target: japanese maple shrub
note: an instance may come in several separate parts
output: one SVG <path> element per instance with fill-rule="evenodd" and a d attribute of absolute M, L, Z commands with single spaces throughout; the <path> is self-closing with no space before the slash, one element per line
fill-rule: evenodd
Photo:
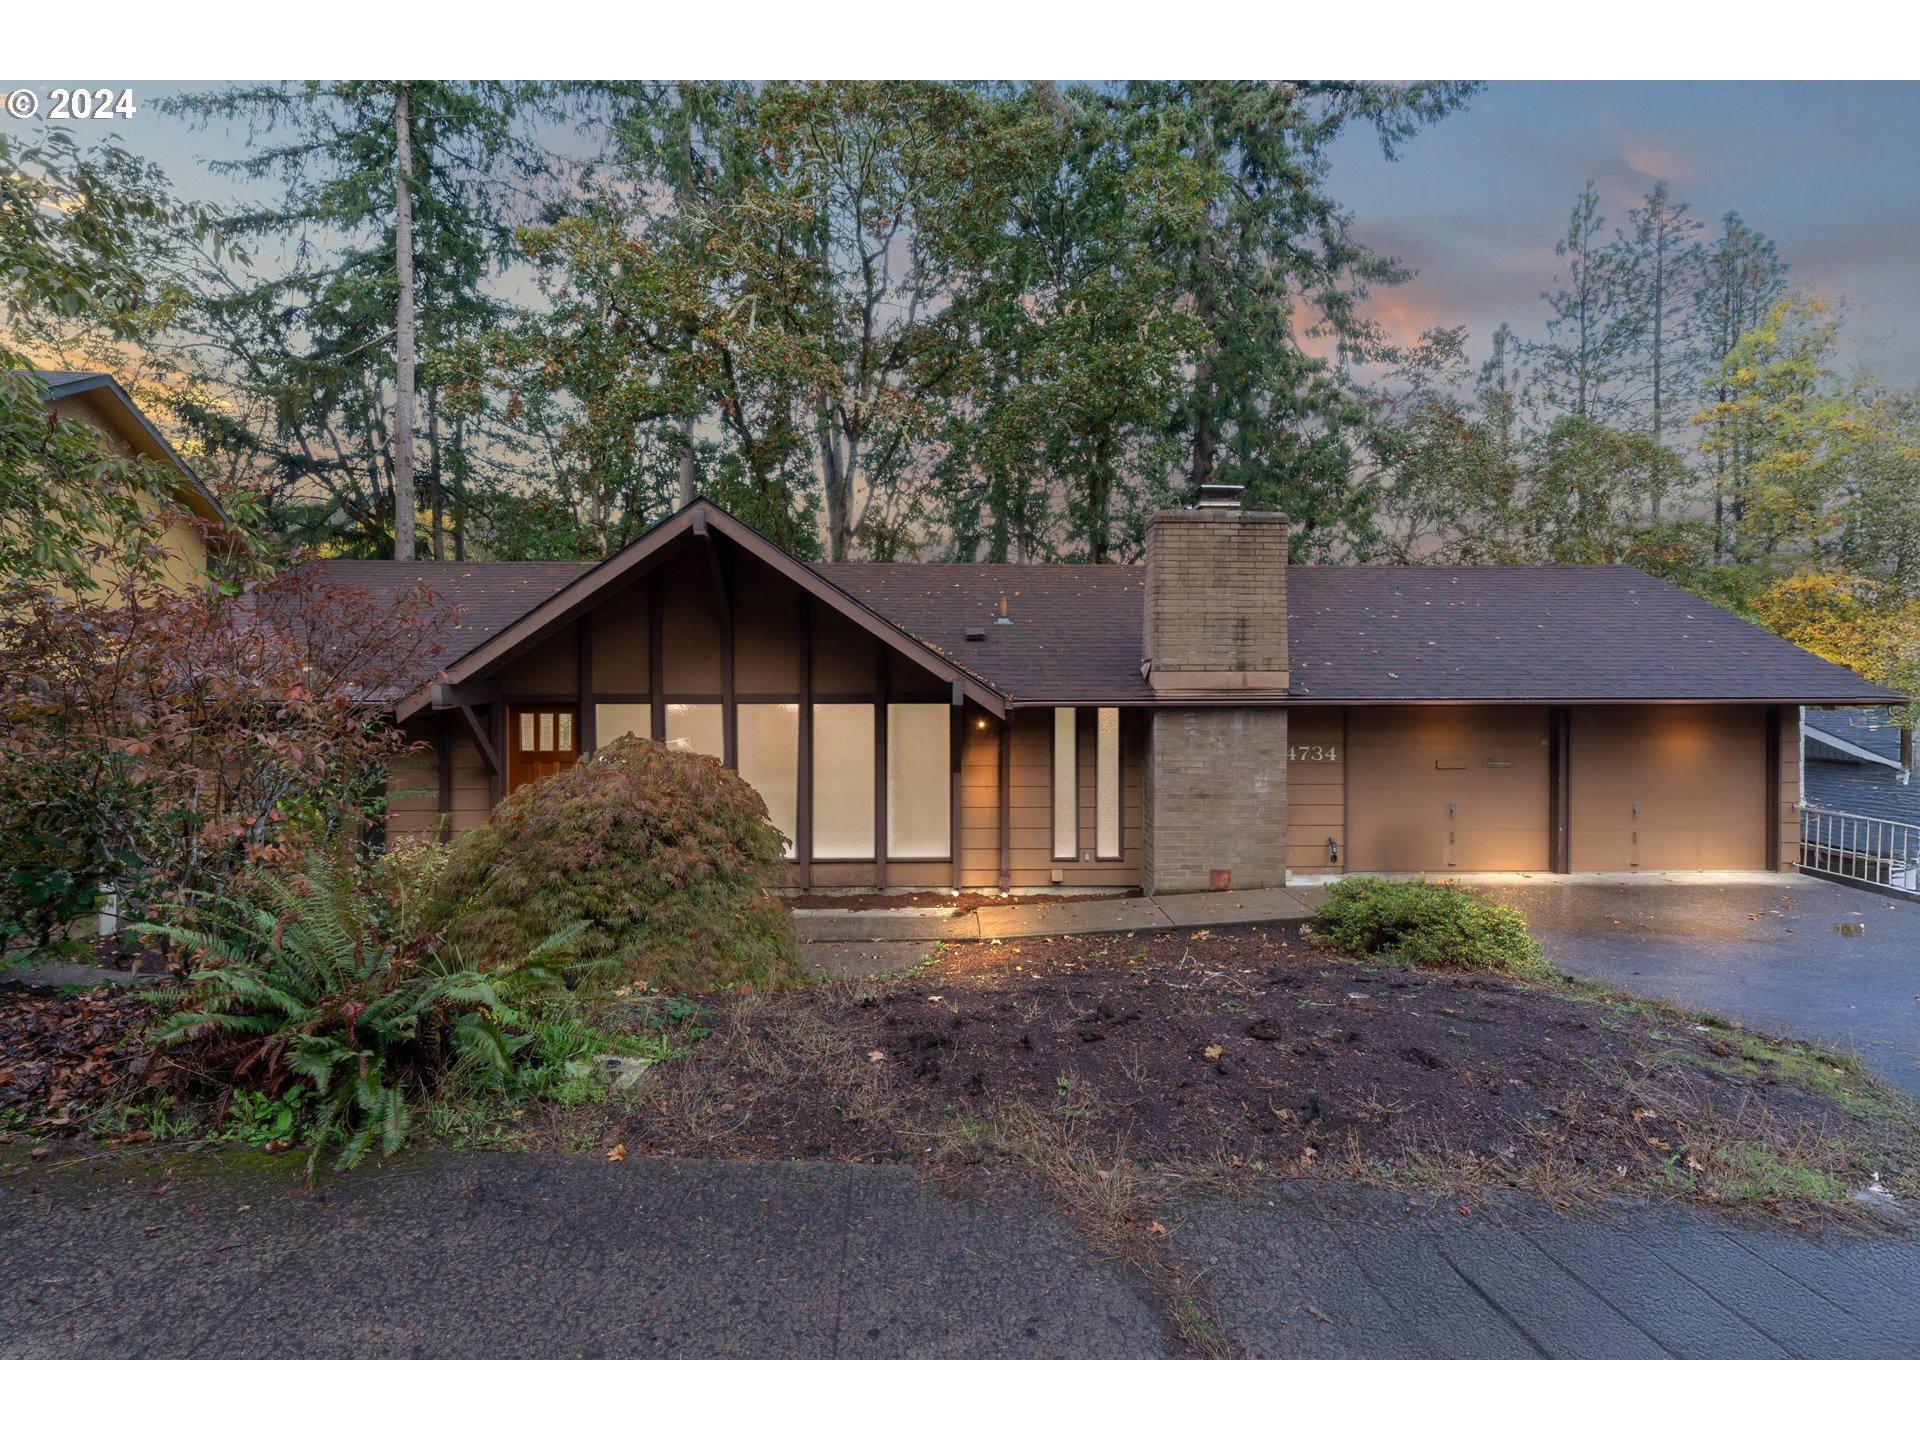
<path fill-rule="evenodd" d="M 581 957 L 614 980 L 678 990 L 785 986 L 803 979 L 791 918 L 769 891 L 781 883 L 782 840 L 756 790 L 713 759 L 673 751 L 647 740 L 624 736 L 557 776 L 522 787 L 505 801 L 489 824 L 459 836 L 438 879 L 439 915 L 447 939 L 468 956 L 487 964 L 521 953 L 540 938 L 579 921 L 588 926 L 577 942 Z"/>

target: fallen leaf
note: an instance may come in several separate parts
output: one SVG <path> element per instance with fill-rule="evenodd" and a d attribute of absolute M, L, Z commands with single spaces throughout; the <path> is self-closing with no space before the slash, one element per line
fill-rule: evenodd
<path fill-rule="evenodd" d="M 227 1238 L 217 1249 L 222 1251 L 242 1247 L 247 1243 L 244 1237 L 238 1231 L 230 1233 Z"/>
<path fill-rule="evenodd" d="M 876 1049 L 868 1052 L 868 1058 L 871 1062 L 878 1063 L 886 1060 L 886 1052 L 883 1050 Z"/>
<path fill-rule="evenodd" d="M 1463 1216 L 1470 1216 L 1472 1212 L 1469 1206 L 1465 1204 L 1461 1204 L 1457 1206 L 1457 1213 Z"/>
<path fill-rule="evenodd" d="M 626 1148 L 623 1143 L 617 1143 L 605 1151 L 605 1157 L 608 1162 L 615 1163 L 623 1161 L 626 1157 Z"/>
<path fill-rule="evenodd" d="M 1223 1046 L 1219 1044 L 1214 1044 L 1204 1048 L 1203 1055 L 1210 1060 L 1218 1060 L 1223 1054 Z"/>
<path fill-rule="evenodd" d="M 1160 1221 L 1151 1221 L 1148 1227 L 1148 1232 L 1151 1236 L 1158 1237 L 1163 1237 L 1168 1233 L 1166 1227 Z"/>
<path fill-rule="evenodd" d="M 926 999 L 930 1002 L 939 1002 L 943 1000 L 943 995 L 928 995 Z"/>

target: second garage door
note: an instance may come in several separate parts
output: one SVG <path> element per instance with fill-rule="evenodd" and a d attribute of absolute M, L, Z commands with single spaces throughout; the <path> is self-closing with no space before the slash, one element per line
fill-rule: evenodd
<path fill-rule="evenodd" d="M 1544 707 L 1436 706 L 1352 709 L 1348 714 L 1348 870 L 1418 872 L 1546 870 L 1549 866 L 1548 813 L 1548 712 Z"/>
<path fill-rule="evenodd" d="M 1761 707 L 1601 706 L 1574 709 L 1571 718 L 1570 830 L 1571 868 L 1575 871 L 1765 869 L 1766 829 L 1766 720 Z"/>

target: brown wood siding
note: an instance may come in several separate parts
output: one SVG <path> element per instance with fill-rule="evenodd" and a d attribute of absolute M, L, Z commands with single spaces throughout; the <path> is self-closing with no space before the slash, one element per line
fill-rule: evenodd
<path fill-rule="evenodd" d="M 1289 711 L 1289 760 L 1287 768 L 1288 823 L 1288 871 L 1303 874 L 1342 874 L 1346 847 L 1345 787 L 1346 783 L 1345 710 L 1298 707 Z M 1341 849 L 1342 861 L 1329 859 L 1329 838 Z"/>
<path fill-rule="evenodd" d="M 1779 808 L 1778 868 L 1789 873 L 1798 870 L 1800 822 L 1800 711 L 1798 707 L 1780 707 L 1780 737 L 1776 802 Z"/>
<path fill-rule="evenodd" d="M 1011 886 L 1018 887 L 1050 887 L 1054 870 L 1060 871 L 1062 887 L 1107 886 L 1138 886 L 1142 880 L 1141 856 L 1145 774 L 1144 714 L 1122 711 L 1122 858 L 1112 861 L 1056 861 L 1053 857 L 1052 710 L 1014 711 L 1011 781 Z M 1082 851 L 1093 850 L 1095 812 L 1093 711 L 1080 715 L 1079 788 Z M 996 813 L 994 837 L 996 862 L 998 837 Z"/>
<path fill-rule="evenodd" d="M 1545 871 L 1549 866 L 1547 709 L 1543 707 L 1449 706 L 1355 708 L 1349 712 L 1347 806 L 1350 870 L 1397 872 Z"/>
<path fill-rule="evenodd" d="M 661 567 L 664 644 L 664 688 L 667 696 L 718 695 L 722 687 L 721 625 L 711 566 L 705 554 L 698 548 L 670 557 Z"/>
<path fill-rule="evenodd" d="M 430 838 L 436 831 L 438 817 L 439 761 L 436 742 L 437 725 L 416 723 L 406 726 L 404 732 L 409 741 L 419 747 L 396 761 L 390 768 L 388 780 L 388 809 L 386 834 L 389 841 L 404 837 Z"/>
<path fill-rule="evenodd" d="M 1579 706 L 1572 711 L 1570 835 L 1572 869 L 1577 872 L 1738 869 L 1766 868 L 1766 708 L 1758 706 Z"/>
<path fill-rule="evenodd" d="M 764 566 L 742 560 L 735 568 L 733 601 L 735 617 L 735 690 L 738 695 L 764 694 L 795 698 L 800 690 L 800 594 L 798 587 Z"/>
<path fill-rule="evenodd" d="M 557 697 L 577 694 L 579 679 L 579 627 L 570 623 L 540 645 L 520 657 L 500 672 L 499 678 L 507 697 Z"/>
<path fill-rule="evenodd" d="M 647 590 L 644 584 L 630 586 L 592 612 L 592 677 L 596 694 L 646 696 L 650 693 L 650 629 L 647 605 Z"/>
<path fill-rule="evenodd" d="M 969 888 L 997 887 L 999 880 L 998 743 L 1001 724 L 992 717 L 970 708 L 967 715 L 962 743 L 961 827 L 962 885 Z"/>

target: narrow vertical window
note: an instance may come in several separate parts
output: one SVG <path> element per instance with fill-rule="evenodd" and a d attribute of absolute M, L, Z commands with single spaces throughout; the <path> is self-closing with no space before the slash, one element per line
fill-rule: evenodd
<path fill-rule="evenodd" d="M 949 704 L 889 704 L 887 718 L 887 803 L 888 851 L 890 859 L 951 859 L 951 710 Z"/>
<path fill-rule="evenodd" d="M 1054 712 L 1053 769 L 1053 859 L 1077 860 L 1079 836 L 1079 798 L 1077 742 L 1077 711 L 1072 708 L 1057 708 Z"/>
<path fill-rule="evenodd" d="M 1121 859 L 1122 813 L 1121 799 L 1122 769 L 1120 742 L 1120 711 L 1116 708 L 1101 708 L 1097 711 L 1096 782 L 1096 858 L 1103 860 Z"/>
<path fill-rule="evenodd" d="M 872 859 L 875 853 L 875 722 L 873 705 L 825 703 L 813 706 L 813 855 L 815 860 Z"/>

